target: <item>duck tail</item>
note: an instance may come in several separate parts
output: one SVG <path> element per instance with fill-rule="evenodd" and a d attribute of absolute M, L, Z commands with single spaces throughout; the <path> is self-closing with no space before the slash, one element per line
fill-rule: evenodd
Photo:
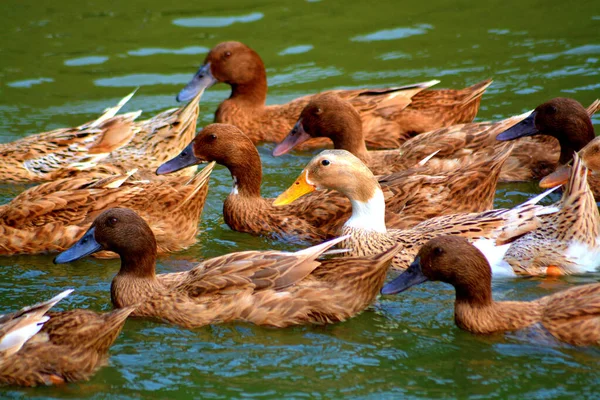
<path fill-rule="evenodd" d="M 13 315 L 13 317 L 17 317 L 26 314 L 43 315 L 56 304 L 74 291 L 74 289 L 67 289 L 55 296 L 49 300 L 25 307 Z M 0 322 L 2 319 L 0 317 Z"/>
<path fill-rule="evenodd" d="M 465 105 L 470 103 L 481 98 L 486 89 L 492 84 L 493 80 L 490 78 L 463 89 L 461 91 L 465 96 L 461 101 L 462 104 Z"/>
<path fill-rule="evenodd" d="M 590 117 L 592 116 L 600 110 L 600 99 L 596 99 L 586 110 L 587 110 L 588 114 Z"/>
<path fill-rule="evenodd" d="M 126 320 L 129 316 L 136 308 L 136 306 L 128 306 L 130 307 L 119 308 L 102 315 L 102 323 L 96 328 L 97 333 L 93 337 L 93 339 L 85 345 L 93 348 L 100 352 L 106 352 L 112 345 L 121 331 L 124 325 Z"/>
<path fill-rule="evenodd" d="M 114 117 L 118 112 L 133 96 L 139 88 L 136 88 L 135 90 L 120 100 L 118 104 L 113 107 L 107 108 L 100 117 L 88 125 L 89 128 L 93 128 L 97 127 L 109 119 Z M 138 111 L 136 117 L 141 113 L 141 111 Z"/>
<path fill-rule="evenodd" d="M 587 181 L 588 169 L 584 166 L 582 161 L 578 154 L 574 152 L 573 164 L 568 182 L 566 185 L 561 202 L 563 203 L 563 208 L 567 207 L 576 203 L 580 202 L 582 198 L 587 197 L 588 194 L 593 197 Z"/>
<path fill-rule="evenodd" d="M 195 175 L 187 182 L 185 186 L 192 186 L 193 188 L 191 192 L 186 196 L 178 206 L 175 210 L 179 209 L 189 202 L 190 200 L 194 198 L 199 191 L 208 184 L 209 179 L 212 172 L 216 163 L 213 161 L 207 165 L 199 172 Z"/>

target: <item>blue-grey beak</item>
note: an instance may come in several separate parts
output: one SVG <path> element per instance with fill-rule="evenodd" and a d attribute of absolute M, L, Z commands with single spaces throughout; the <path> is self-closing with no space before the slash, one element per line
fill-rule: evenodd
<path fill-rule="evenodd" d="M 203 161 L 198 159 L 194 156 L 193 149 L 193 142 L 191 142 L 179 155 L 172 159 L 159 166 L 155 173 L 158 175 L 162 175 L 170 173 L 175 172 L 184 168 L 195 165 L 199 164 Z"/>
<path fill-rule="evenodd" d="M 496 139 L 500 141 L 506 141 L 516 139 L 521 137 L 532 136 L 539 133 L 538 129 L 535 126 L 535 119 L 536 113 L 534 110 L 529 116 L 515 125 L 503 132 L 497 135 Z"/>
<path fill-rule="evenodd" d="M 55 257 L 54 262 L 56 264 L 69 263 L 99 251 L 103 249 L 101 245 L 96 241 L 94 236 L 95 232 L 95 227 L 92 227 L 72 246 Z"/>
<path fill-rule="evenodd" d="M 407 270 L 387 284 L 381 289 L 381 294 L 386 295 L 397 294 L 411 287 L 427 281 L 428 279 L 422 272 L 419 255 L 418 255 Z"/>
<path fill-rule="evenodd" d="M 187 102 L 192 100 L 201 90 L 206 89 L 214 85 L 218 81 L 211 75 L 210 62 L 202 66 L 201 66 L 192 79 L 179 93 L 176 98 L 178 102 Z"/>

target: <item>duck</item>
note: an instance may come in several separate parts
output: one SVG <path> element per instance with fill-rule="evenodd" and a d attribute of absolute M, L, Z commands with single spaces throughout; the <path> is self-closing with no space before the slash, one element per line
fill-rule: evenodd
<path fill-rule="evenodd" d="M 0 385 L 32 386 L 58 384 L 88 380 L 101 367 L 106 364 L 109 349 L 117 338 L 127 318 L 135 307 L 127 307 L 104 313 L 98 313 L 85 309 L 76 309 L 60 312 L 49 312 L 50 308 L 71 293 L 73 289 L 64 291 L 47 301 L 23 308 L 16 312 L 0 316 Z"/>
<path fill-rule="evenodd" d="M 564 189 L 560 202 L 556 204 L 558 212 L 544 217 L 541 224 L 537 229 L 522 236 L 512 243 L 503 258 L 514 270 L 517 274 L 538 276 L 551 275 L 564 275 L 594 271 L 600 266 L 600 215 L 596 202 L 587 182 L 588 172 L 578 155 L 574 152 L 573 166 L 569 180 Z"/>
<path fill-rule="evenodd" d="M 588 169 L 588 184 L 592 192 L 595 199 L 600 198 L 600 137 L 596 137 L 581 149 L 578 153 L 582 163 Z M 539 184 L 541 188 L 551 188 L 566 184 L 571 176 L 572 166 L 568 163 L 561 166 L 555 171 L 542 179 Z"/>
<path fill-rule="evenodd" d="M 132 98 L 134 92 L 121 100 L 116 106 L 109 108 L 97 119 L 74 128 L 63 128 L 38 134 L 30 135 L 18 140 L 0 145 L 0 182 L 9 182 L 36 183 L 84 175 L 94 178 L 103 178 L 123 174 L 132 169 L 137 169 L 136 177 L 143 179 L 154 179 L 153 170 L 159 165 L 177 155 L 194 136 L 199 112 L 198 102 L 203 92 L 183 107 L 167 110 L 148 120 L 136 122 L 142 111 L 117 115 L 118 111 Z M 190 177 L 194 175 L 194 169 L 182 172 Z"/>
<path fill-rule="evenodd" d="M 475 334 L 486 335 L 497 333 L 527 329 L 533 329 L 550 335 L 558 341 L 577 346 L 600 346 L 600 283 L 581 285 L 531 301 L 494 301 L 492 294 L 491 283 L 492 275 L 490 266 L 482 252 L 461 236 L 441 236 L 433 239 L 420 248 L 417 256 L 406 271 L 383 287 L 382 294 L 386 295 L 397 294 L 413 286 L 429 281 L 439 281 L 450 284 L 455 288 L 456 296 L 454 308 L 454 322 L 459 328 Z"/>
<path fill-rule="evenodd" d="M 455 125 L 420 134 L 408 140 L 396 149 L 369 151 L 365 143 L 359 114 L 349 102 L 331 93 L 324 93 L 313 97 L 301 113 L 294 127 L 283 141 L 277 145 L 273 151 L 273 156 L 280 156 L 290 151 L 299 144 L 313 137 L 326 137 L 332 140 L 334 148 L 349 151 L 363 161 L 375 175 L 389 174 L 411 168 L 429 155 L 435 154 L 428 165 L 436 165 L 439 170 L 452 170 L 466 158 L 471 159 L 479 157 L 482 150 L 497 146 L 496 136 L 501 132 L 525 119 L 529 113 L 512 117 L 496 122 L 480 122 Z M 550 137 L 539 136 L 534 138 L 526 138 L 516 141 L 513 151 L 501 170 L 499 182 L 509 182 L 536 180 L 555 169 L 559 148 L 556 140 Z M 587 109 L 592 116 L 600 106 L 598 100 Z"/>
<path fill-rule="evenodd" d="M 245 44 L 233 40 L 216 45 L 207 55 L 202 65 L 192 79 L 177 96 L 178 101 L 188 101 L 200 91 L 220 82 L 230 85 L 232 90 L 229 98 L 220 104 L 215 114 L 214 122 L 235 125 L 248 135 L 253 142 L 280 142 L 293 126 L 301 111 L 311 99 L 311 95 L 301 97 L 281 105 L 266 105 L 267 83 L 265 66 L 259 55 Z M 395 148 L 408 138 L 419 133 L 445 126 L 472 121 L 476 116 L 482 94 L 492 81 L 488 79 L 461 90 L 448 89 L 438 90 L 426 90 L 440 81 L 435 80 L 401 87 L 329 91 L 348 100 L 360 112 L 367 145 L 371 148 Z M 303 147 L 322 147 L 330 142 L 322 139 L 308 141 Z"/>
<path fill-rule="evenodd" d="M 541 160 L 545 160 L 542 168 L 534 168 L 538 173 L 531 176 L 532 180 L 539 180 L 555 171 L 558 167 L 571 161 L 573 154 L 581 149 L 595 138 L 594 128 L 590 118 L 600 107 L 600 99 L 593 102 L 587 110 L 575 99 L 558 97 L 542 104 L 537 107 L 518 123 L 497 134 L 496 139 L 500 141 L 507 141 L 524 138 L 544 139 L 547 143 L 552 140 L 557 150 L 550 152 L 544 147 L 535 148 L 530 146 L 522 152 L 521 160 L 526 161 L 528 157 L 533 162 L 537 163 Z M 553 159 L 548 158 L 548 154 L 553 154 Z"/>
<path fill-rule="evenodd" d="M 131 207 L 141 214 L 150 224 L 157 238 L 159 254 L 163 254 L 182 250 L 194 244 L 198 230 L 198 223 L 208 192 L 208 180 L 214 166 L 213 162 L 191 178 L 178 176 L 158 181 L 134 181 L 131 177 L 135 170 L 123 175 L 92 179 L 85 177 L 67 178 L 41 184 L 28 189 L 18 195 L 8 203 L 0 206 L 0 255 L 37 254 L 62 251 L 68 248 L 80 238 L 91 225 L 95 217 L 106 209 L 121 205 Z M 100 256 L 109 258 L 117 255 L 103 252 Z"/>
<path fill-rule="evenodd" d="M 337 236 L 339 229 L 351 214 L 351 204 L 345 196 L 333 191 L 312 193 L 300 200 L 284 207 L 275 206 L 272 199 L 263 198 L 260 193 L 262 176 L 261 158 L 253 142 L 236 126 L 225 124 L 210 124 L 202 129 L 181 154 L 158 168 L 156 174 L 167 174 L 188 166 L 210 161 L 214 161 L 228 168 L 233 178 L 233 189 L 224 201 L 223 212 L 225 222 L 233 230 L 285 240 L 317 243 Z M 378 178 L 388 211 L 400 213 L 387 222 L 390 227 L 406 228 L 431 217 L 447 213 L 483 211 L 492 208 L 498 174 L 503 163 L 510 153 L 511 146 L 492 151 L 472 164 L 465 164 L 445 173 L 429 171 L 427 165 Z M 294 185 L 298 188 L 315 191 L 311 185 L 299 179 Z"/>
<path fill-rule="evenodd" d="M 338 238 L 297 252 L 267 251 L 248 251 L 232 253 L 206 260 L 188 271 L 163 274 L 155 274 L 156 244 L 152 231 L 146 222 L 131 209 L 113 208 L 100 214 L 86 234 L 74 246 L 55 257 L 55 263 L 72 262 L 100 250 L 115 251 L 121 258 L 120 270 L 111 282 L 111 299 L 114 306 L 120 308 L 136 304 L 132 316 L 158 319 L 190 329 L 212 324 L 239 321 L 282 328 L 289 326 L 311 324 L 329 324 L 343 321 L 361 312 L 374 301 L 385 280 L 387 271 L 397 249 L 393 248 L 374 256 L 360 257 L 345 257 L 317 260 L 324 252 L 344 238 Z"/>
<path fill-rule="evenodd" d="M 385 203 L 379 182 L 370 170 L 359 158 L 344 150 L 325 150 L 311 160 L 300 175 L 314 188 L 324 190 L 333 190 L 339 192 L 348 198 L 352 205 L 352 214 L 345 222 L 338 234 L 349 237 L 340 243 L 340 247 L 351 249 L 348 255 L 357 256 L 377 254 L 396 245 L 401 246 L 392 263 L 392 269 L 405 270 L 411 263 L 420 247 L 433 237 L 451 234 L 465 237 L 490 251 L 489 257 L 496 258 L 498 251 L 487 242 L 502 245 L 537 228 L 540 224 L 539 217 L 557 211 L 553 208 L 535 205 L 550 192 L 546 192 L 513 209 L 499 209 L 475 213 L 458 213 L 439 216 L 428 219 L 408 229 L 386 229 Z M 293 185 L 275 199 L 274 205 L 285 205 L 294 201 L 304 194 Z M 499 265 L 495 274 L 500 275 L 514 275 L 512 271 Z"/>

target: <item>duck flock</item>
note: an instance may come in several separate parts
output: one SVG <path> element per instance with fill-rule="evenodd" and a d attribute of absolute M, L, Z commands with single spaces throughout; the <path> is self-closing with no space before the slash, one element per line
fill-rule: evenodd
<path fill-rule="evenodd" d="M 0 256 L 57 253 L 54 263 L 69 263 L 88 256 L 122 259 L 120 269 L 111 282 L 112 312 L 100 313 L 85 309 L 54 312 L 49 310 L 76 288 L 67 288 L 53 298 L 0 317 L 0 384 L 32 386 L 86 380 L 107 361 L 108 351 L 129 317 L 151 318 L 190 329 L 212 324 L 240 321 L 280 328 L 305 324 L 331 324 L 347 320 L 371 305 L 379 295 L 394 295 L 426 281 L 443 281 L 456 288 L 455 321 L 460 328 L 480 335 L 533 328 L 573 346 L 600 346 L 600 283 L 581 285 L 529 302 L 492 300 L 491 281 L 494 276 L 532 276 L 582 274 L 600 267 L 600 217 L 594 196 L 600 193 L 600 146 L 590 118 L 600 107 L 598 100 L 586 108 L 572 98 L 554 98 L 539 105 L 531 112 L 495 122 L 473 122 L 490 79 L 462 89 L 432 89 L 438 80 L 398 87 L 339 90 L 304 96 L 285 104 L 265 106 L 267 83 L 265 67 L 257 52 L 239 42 L 223 42 L 214 47 L 177 99 L 186 105 L 160 113 L 149 120 L 137 121 L 141 112 L 118 113 L 133 93 L 95 120 L 76 127 L 45 132 L 0 145 L 0 182 L 39 183 L 0 207 Z M 155 274 L 156 255 L 182 251 L 195 243 L 214 164 L 224 165 L 232 175 L 232 192 L 224 199 L 223 218 L 232 230 L 289 241 L 298 246 L 296 253 L 274 250 L 236 252 L 201 261 L 189 271 Z M 328 147 L 313 158 L 287 190 L 274 199 L 261 197 L 262 167 L 256 143 L 275 142 L 274 157 L 299 149 Z M 536 181 L 547 191 L 510 210 L 492 208 L 497 182 Z M 231 86 L 231 95 L 215 110 L 215 122 L 195 132 L 202 93 L 219 82 Z M 560 201 L 547 207 L 538 203 L 552 191 L 563 191 Z"/>

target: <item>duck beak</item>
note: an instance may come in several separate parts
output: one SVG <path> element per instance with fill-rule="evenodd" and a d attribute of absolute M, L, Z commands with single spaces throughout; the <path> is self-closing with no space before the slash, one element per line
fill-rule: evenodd
<path fill-rule="evenodd" d="M 539 133 L 539 130 L 535 126 L 535 121 L 536 111 L 532 111 L 528 117 L 513 126 L 505 131 L 497 135 L 496 139 L 500 141 L 506 141 L 516 139 L 522 137 L 531 136 Z"/>
<path fill-rule="evenodd" d="M 406 271 L 390 282 L 385 285 L 381 290 L 381 294 L 386 295 L 397 294 L 411 287 L 427 281 L 428 279 L 422 272 L 419 255 L 418 255 Z"/>
<path fill-rule="evenodd" d="M 289 204 L 306 194 L 314 191 L 318 188 L 314 184 L 310 183 L 307 178 L 308 171 L 304 170 L 292 186 L 291 186 L 283 193 L 276 198 L 273 203 L 274 206 L 280 206 Z"/>
<path fill-rule="evenodd" d="M 276 157 L 287 153 L 290 151 L 296 146 L 306 141 L 312 137 L 304 130 L 301 118 L 299 119 L 290 132 L 281 143 L 276 146 L 272 155 Z"/>
<path fill-rule="evenodd" d="M 58 264 L 69 263 L 94 253 L 103 249 L 101 245 L 96 241 L 94 236 L 95 232 L 95 227 L 91 227 L 77 242 L 68 249 L 64 251 L 54 258 L 53 263 Z"/>
<path fill-rule="evenodd" d="M 162 175 L 172 173 L 184 168 L 202 163 L 203 161 L 195 157 L 193 150 L 193 146 L 194 142 L 192 141 L 179 155 L 172 159 L 159 166 L 155 173 L 158 175 Z"/>
<path fill-rule="evenodd" d="M 550 174 L 545 177 L 540 181 L 539 186 L 546 189 L 555 187 L 561 185 L 566 184 L 569 180 L 571 173 L 571 166 L 561 166 L 554 172 Z"/>
<path fill-rule="evenodd" d="M 178 102 L 189 102 L 201 91 L 209 88 L 219 81 L 215 78 L 212 74 L 210 66 L 210 61 L 200 67 L 192 79 L 179 93 L 176 98 Z"/>

